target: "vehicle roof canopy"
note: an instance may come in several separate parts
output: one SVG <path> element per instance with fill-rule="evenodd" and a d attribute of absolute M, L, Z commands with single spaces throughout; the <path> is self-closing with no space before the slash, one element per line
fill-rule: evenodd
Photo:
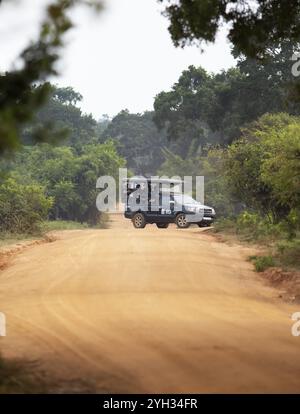
<path fill-rule="evenodd" d="M 175 180 L 170 179 L 151 177 L 150 178 L 139 176 L 135 177 L 133 177 L 125 179 L 123 179 L 123 181 L 128 183 L 128 182 L 132 183 L 136 182 L 136 183 L 148 181 L 146 182 L 150 183 L 171 184 L 176 185 L 183 184 L 183 181 L 178 179 L 173 179 Z"/>

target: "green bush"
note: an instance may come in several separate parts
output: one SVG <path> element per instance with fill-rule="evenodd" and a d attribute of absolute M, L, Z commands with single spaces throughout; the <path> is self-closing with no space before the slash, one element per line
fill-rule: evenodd
<path fill-rule="evenodd" d="M 65 230 L 70 230 L 83 229 L 88 228 L 88 227 L 87 223 L 81 223 L 73 221 L 55 220 L 53 221 L 45 221 L 45 222 L 41 224 L 41 231 L 44 232 L 54 231 Z"/>
<path fill-rule="evenodd" d="M 33 233 L 38 231 L 40 223 L 47 218 L 48 213 L 53 203 L 53 199 L 45 195 L 43 187 L 37 184 L 23 185 L 19 184 L 12 178 L 7 178 L 0 186 L 0 232 L 21 233 Z"/>
<path fill-rule="evenodd" d="M 255 270 L 258 272 L 263 272 L 268 268 L 275 266 L 275 262 L 273 257 L 271 256 L 255 256 L 251 258 L 253 262 L 255 267 Z"/>
<path fill-rule="evenodd" d="M 288 240 L 292 240 L 296 238 L 297 237 L 297 233 L 300 229 L 300 209 L 292 209 L 289 214 L 285 220 L 281 222 L 281 228 L 284 233 L 286 233 L 286 237 Z"/>
<path fill-rule="evenodd" d="M 275 240 L 282 235 L 283 231 L 281 224 L 273 224 L 269 219 L 264 218 L 257 214 L 248 212 L 246 211 L 239 215 L 237 219 L 236 226 L 237 234 L 238 234 L 247 240 L 259 241 L 266 240 Z"/>

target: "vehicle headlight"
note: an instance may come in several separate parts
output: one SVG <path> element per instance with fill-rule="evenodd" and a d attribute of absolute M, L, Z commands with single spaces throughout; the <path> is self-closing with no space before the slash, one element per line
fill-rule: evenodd
<path fill-rule="evenodd" d="M 212 208 L 212 215 L 216 215 L 215 209 Z"/>
<path fill-rule="evenodd" d="M 186 210 L 190 212 L 194 212 L 194 214 L 197 210 L 197 208 L 195 207 L 186 207 Z"/>

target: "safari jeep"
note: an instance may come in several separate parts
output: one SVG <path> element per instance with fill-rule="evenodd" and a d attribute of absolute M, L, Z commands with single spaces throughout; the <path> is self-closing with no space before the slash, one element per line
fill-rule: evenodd
<path fill-rule="evenodd" d="M 141 178 L 127 179 L 123 184 L 123 188 L 125 207 L 124 217 L 132 220 L 134 227 L 139 229 L 145 228 L 146 224 L 156 224 L 158 228 L 164 229 L 168 227 L 170 223 L 175 223 L 177 227 L 183 229 L 188 228 L 191 224 L 195 224 L 201 227 L 210 226 L 213 222 L 215 218 L 215 210 L 211 207 L 203 205 L 195 200 L 190 195 L 184 195 L 177 190 L 178 185 L 182 185 L 182 181 L 160 180 L 153 180 Z M 166 184 L 171 188 L 167 191 L 161 190 L 161 186 Z M 153 196 L 155 186 L 159 187 Z M 139 193 L 138 198 L 136 194 L 137 189 Z"/>

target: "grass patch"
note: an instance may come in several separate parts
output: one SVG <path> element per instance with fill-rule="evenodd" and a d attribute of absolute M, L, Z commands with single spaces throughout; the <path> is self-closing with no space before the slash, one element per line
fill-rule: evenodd
<path fill-rule="evenodd" d="M 42 233 L 46 233 L 50 231 L 71 230 L 81 230 L 89 228 L 96 228 L 105 229 L 109 227 L 109 218 L 108 214 L 104 213 L 102 213 L 96 225 L 90 225 L 87 223 L 81 223 L 74 221 L 54 220 L 56 221 L 45 221 L 41 226 L 41 231 Z"/>
<path fill-rule="evenodd" d="M 21 241 L 30 240 L 34 240 L 38 238 L 42 238 L 47 233 L 52 231 L 71 230 L 81 230 L 91 228 L 105 229 L 109 228 L 109 217 L 107 213 L 102 213 L 98 222 L 95 226 L 89 226 L 88 223 L 81 223 L 73 221 L 58 220 L 46 221 L 42 222 L 39 226 L 39 230 L 29 234 L 25 233 L 18 233 L 0 232 L 0 248 L 9 245 L 16 244 Z"/>
<path fill-rule="evenodd" d="M 237 233 L 236 228 L 236 222 L 233 220 L 235 219 L 227 218 L 220 218 L 222 219 L 218 219 L 214 224 L 214 232 L 218 233 L 223 232 L 230 234 L 235 234 Z"/>
<path fill-rule="evenodd" d="M 19 361 L 15 361 L 5 360 L 0 356 L 0 394 L 17 394 L 40 393 L 44 393 L 48 390 L 44 382 L 42 374 L 37 372 L 37 368 L 35 363 L 27 363 Z"/>
<path fill-rule="evenodd" d="M 95 384 L 91 381 L 79 378 L 70 380 L 65 380 L 61 378 L 56 378 L 41 370 L 39 363 L 34 361 L 9 360 L 5 359 L 0 356 L 0 394 L 59 394 L 96 393 L 96 389 Z"/>
<path fill-rule="evenodd" d="M 82 229 L 88 228 L 88 225 L 85 223 L 82 224 L 77 222 L 57 220 L 58 221 L 47 221 L 40 223 L 39 230 L 32 233 L 20 233 L 0 232 L 0 248 L 2 247 L 19 243 L 20 241 L 33 240 L 38 238 L 42 238 L 45 234 L 51 231 L 67 230 Z"/>
<path fill-rule="evenodd" d="M 45 222 L 41 224 L 40 229 L 41 227 L 41 233 L 46 233 L 50 231 L 71 230 L 81 229 L 85 229 L 89 227 L 87 223 L 81 223 L 73 221 L 56 220 L 54 221 L 45 221 Z"/>
<path fill-rule="evenodd" d="M 7 245 L 16 244 L 19 242 L 23 240 L 33 240 L 35 239 L 37 235 L 29 234 L 23 234 L 3 232 L 0 232 L 0 247 L 6 246 Z"/>

